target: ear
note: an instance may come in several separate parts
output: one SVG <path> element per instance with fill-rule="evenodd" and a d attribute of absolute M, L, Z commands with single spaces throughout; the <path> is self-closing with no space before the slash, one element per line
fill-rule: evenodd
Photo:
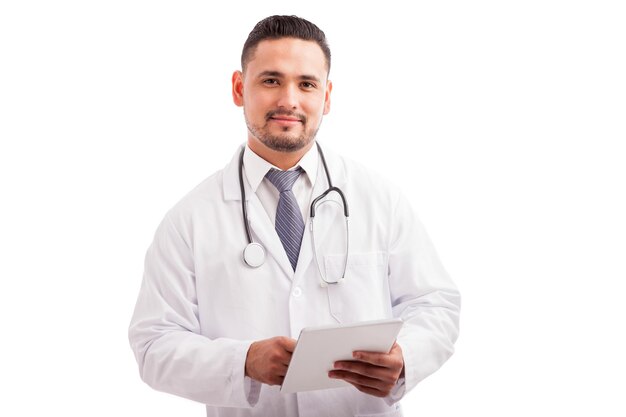
<path fill-rule="evenodd" d="M 232 76 L 232 91 L 233 101 L 236 106 L 243 107 L 243 75 L 241 71 L 235 71 Z"/>
<path fill-rule="evenodd" d="M 324 110 L 323 114 L 325 115 L 329 113 L 330 111 L 331 97 L 332 87 L 332 83 L 331 81 L 327 81 L 327 82 L 324 105 Z"/>

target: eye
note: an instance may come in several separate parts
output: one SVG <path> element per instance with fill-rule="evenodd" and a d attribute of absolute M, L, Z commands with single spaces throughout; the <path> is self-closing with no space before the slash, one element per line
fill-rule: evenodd
<path fill-rule="evenodd" d="M 278 85 L 279 83 L 277 79 L 271 78 L 269 79 L 267 79 L 263 80 L 263 84 L 268 85 Z"/>
<path fill-rule="evenodd" d="M 316 85 L 311 82 L 305 81 L 301 83 L 301 87 L 305 89 L 312 89 L 316 88 Z"/>

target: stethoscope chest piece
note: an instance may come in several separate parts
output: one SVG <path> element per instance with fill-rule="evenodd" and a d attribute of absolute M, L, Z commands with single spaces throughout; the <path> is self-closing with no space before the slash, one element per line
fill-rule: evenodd
<path fill-rule="evenodd" d="M 265 257 L 265 251 L 262 245 L 256 242 L 248 243 L 243 252 L 243 257 L 246 264 L 251 267 L 254 268 L 260 267 L 264 263 Z"/>
<path fill-rule="evenodd" d="M 320 274 L 323 287 L 327 284 L 336 284 L 342 282 L 346 273 L 348 253 L 348 242 L 349 238 L 348 227 L 348 220 L 349 214 L 347 202 L 343 193 L 339 188 L 333 186 L 323 152 L 319 144 L 316 145 L 325 171 L 329 188 L 319 196 L 313 200 L 310 207 L 311 227 L 311 238 L 313 245 L 313 252 Z M 313 228 L 313 220 L 315 217 L 316 207 L 324 203 L 323 199 L 331 192 L 335 192 L 341 197 L 346 224 L 346 256 L 342 276 L 336 281 L 329 281 L 325 278 L 320 266 L 315 248 L 315 242 Z M 266 255 L 264 247 L 260 244 L 253 241 L 247 214 L 247 203 L 243 175 L 243 165 L 245 146 L 241 150 L 239 158 L 239 181 L 241 196 L 243 222 L 248 243 L 243 252 L 243 259 L 246 265 L 252 268 L 257 268 L 264 264 Z"/>

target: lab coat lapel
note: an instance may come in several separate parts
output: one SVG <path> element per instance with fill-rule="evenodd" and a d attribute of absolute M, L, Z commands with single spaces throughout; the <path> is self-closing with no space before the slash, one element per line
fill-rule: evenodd
<path fill-rule="evenodd" d="M 251 229 L 256 238 L 264 247 L 266 251 L 266 256 L 272 256 L 289 279 L 293 279 L 294 272 L 285 250 L 275 228 L 265 210 L 256 194 L 252 194 L 248 199 L 248 216 Z M 248 193 L 248 189 L 245 191 Z"/>
<path fill-rule="evenodd" d="M 244 184 L 248 208 L 247 213 L 253 240 L 263 246 L 266 252 L 266 263 L 269 257 L 273 258 L 289 279 L 293 278 L 294 272 L 286 253 L 271 221 L 260 201 L 255 193 L 253 193 L 244 175 Z M 224 170 L 223 178 L 224 196 L 225 201 L 236 201 L 241 202 L 241 191 L 239 181 L 239 161 L 240 153 L 243 147 L 239 147 L 235 155 L 228 166 Z M 242 251 L 247 243 L 243 234 L 242 245 Z M 241 213 L 241 220 L 243 223 L 243 216 Z M 241 206 L 237 209 L 241 212 Z"/>
<path fill-rule="evenodd" d="M 334 200 L 340 203 L 340 204 L 333 208 L 332 212 L 325 212 L 324 216 L 331 216 L 331 218 L 326 218 L 322 222 L 319 218 L 315 228 L 315 243 L 318 248 L 323 248 L 325 243 L 332 238 L 332 234 L 334 227 L 344 227 L 345 222 L 341 204 L 341 199 L 336 192 L 332 192 L 324 200 Z M 296 271 L 296 278 L 305 272 L 314 260 L 310 213 L 310 206 L 307 210 L 307 220 Z M 329 174 L 334 186 L 340 188 L 345 193 L 346 176 L 343 164 L 339 160 L 334 154 L 325 151 L 326 160 L 329 167 Z M 311 202 L 328 189 L 328 183 L 323 165 L 320 158 L 316 181 L 312 195 Z M 323 259 L 319 259 L 320 267 L 324 268 Z M 320 252 L 317 256 L 321 256 Z"/>

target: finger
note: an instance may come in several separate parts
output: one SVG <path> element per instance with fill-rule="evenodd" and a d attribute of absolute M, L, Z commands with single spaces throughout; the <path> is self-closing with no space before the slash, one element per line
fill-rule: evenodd
<path fill-rule="evenodd" d="M 279 345 L 285 350 L 288 352 L 292 353 L 294 351 L 296 344 L 297 340 L 286 337 L 280 337 L 278 340 Z"/>
<path fill-rule="evenodd" d="M 278 361 L 286 370 L 289 365 L 291 360 L 292 354 L 288 352 L 283 352 L 279 357 Z"/>
<path fill-rule="evenodd" d="M 290 363 L 291 357 L 291 353 L 284 351 L 281 349 L 275 349 L 274 351 L 268 352 L 263 355 L 258 357 L 258 361 L 261 363 L 274 364 L 279 365 L 282 367 L 286 367 Z"/>
<path fill-rule="evenodd" d="M 402 352 L 398 344 L 394 344 L 394 345 L 389 353 L 358 351 L 353 352 L 353 356 L 356 360 L 387 368 L 397 369 L 401 369 L 404 364 Z"/>
<path fill-rule="evenodd" d="M 267 367 L 267 372 L 264 376 L 263 382 L 269 383 L 271 385 L 283 384 L 282 383 L 286 374 L 287 368 L 281 364 L 275 364 Z"/>
<path fill-rule="evenodd" d="M 388 367 L 391 362 L 390 359 L 389 354 L 385 353 L 374 352 L 355 351 L 353 354 L 353 358 L 359 361 L 369 363 L 369 364 L 384 367 Z"/>
<path fill-rule="evenodd" d="M 386 382 L 360 374 L 352 373 L 348 371 L 330 371 L 328 376 L 334 379 L 341 379 L 352 384 L 352 385 L 359 386 L 367 387 L 383 391 L 382 390 L 383 388 L 392 386 L 391 383 Z"/>
<path fill-rule="evenodd" d="M 285 348 L 288 352 L 293 353 L 294 350 L 297 343 L 298 342 L 294 339 L 288 339 L 286 343 Z"/>
<path fill-rule="evenodd" d="M 354 361 L 339 361 L 334 364 L 335 370 L 342 370 L 358 374 L 372 378 L 386 381 L 387 380 L 395 380 L 395 372 L 387 368 L 369 364 L 369 363 Z"/>
<path fill-rule="evenodd" d="M 284 378 L 286 375 L 287 371 L 287 367 L 281 369 L 276 371 L 275 376 L 282 378 Z"/>
<path fill-rule="evenodd" d="M 273 362 L 279 363 L 286 366 L 291 362 L 292 352 L 286 349 L 283 342 L 280 340 L 276 340 L 274 345 L 272 346 L 270 351 L 264 359 Z"/>
<path fill-rule="evenodd" d="M 370 354 L 374 356 L 388 355 L 397 356 L 395 355 L 402 356 L 402 351 L 401 347 L 396 343 L 398 342 L 394 342 L 394 343 L 390 349 L 389 352 L 385 352 L 363 351 L 359 350 L 357 351 L 353 351 L 353 355 L 358 354 L 356 353 L 365 354 Z"/>
<path fill-rule="evenodd" d="M 353 384 L 351 384 L 360 391 L 367 394 L 374 396 L 383 398 L 390 394 L 386 393 L 377 389 L 376 389 L 369 387 Z"/>
<path fill-rule="evenodd" d="M 284 380 L 284 376 L 275 375 L 267 380 L 266 383 L 269 385 L 282 385 L 282 384 Z"/>

